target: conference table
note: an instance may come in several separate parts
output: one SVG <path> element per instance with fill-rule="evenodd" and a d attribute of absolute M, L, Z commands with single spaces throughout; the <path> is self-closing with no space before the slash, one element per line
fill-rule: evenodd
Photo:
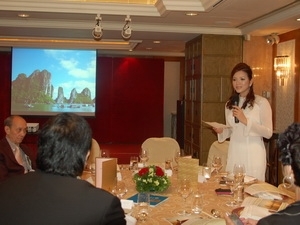
<path fill-rule="evenodd" d="M 162 202 L 158 205 L 150 208 L 150 212 L 147 220 L 143 222 L 138 221 L 137 224 L 152 225 L 166 225 L 168 224 L 179 225 L 181 221 L 185 221 L 187 219 L 203 218 L 204 219 L 215 219 L 220 225 L 220 219 L 216 219 L 216 217 L 210 212 L 214 209 L 218 211 L 221 219 L 226 212 L 232 212 L 235 208 L 226 205 L 227 202 L 231 201 L 233 197 L 230 195 L 217 195 L 214 189 L 221 188 L 219 181 L 222 175 L 221 174 L 213 176 L 205 182 L 201 183 L 193 182 L 193 189 L 194 191 L 198 189 L 202 195 L 202 212 L 199 214 L 194 214 L 183 216 L 178 215 L 178 211 L 184 207 L 184 201 L 182 197 L 178 194 L 177 189 L 178 179 L 178 175 L 175 170 L 170 178 L 171 184 L 166 191 L 154 194 L 168 196 L 168 199 Z M 129 169 L 128 165 L 119 165 L 121 175 L 122 179 L 126 185 L 128 191 L 123 197 L 124 200 L 136 194 L 137 193 L 133 179 L 133 172 Z M 94 183 L 94 176 L 89 173 L 84 173 L 81 179 L 87 179 L 90 183 Z M 186 207 L 190 206 L 193 199 L 193 193 L 186 199 Z M 136 207 L 133 208 L 129 215 L 136 216 Z M 222 220 L 221 224 L 226 224 Z M 222 188 L 226 188 L 226 186 L 222 186 Z"/>

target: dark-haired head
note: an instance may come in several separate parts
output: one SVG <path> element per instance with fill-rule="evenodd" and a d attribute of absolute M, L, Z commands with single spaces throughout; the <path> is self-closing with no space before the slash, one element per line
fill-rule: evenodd
<path fill-rule="evenodd" d="M 72 113 L 61 113 L 48 120 L 48 121 L 40 131 L 39 133 L 38 144 L 37 165 L 40 170 L 49 173 L 58 174 L 64 176 L 68 176 L 75 177 L 81 175 L 83 171 L 87 154 L 91 147 L 92 133 L 89 125 L 84 118 Z"/>
<path fill-rule="evenodd" d="M 293 123 L 282 133 L 279 136 L 279 140 L 278 138 L 277 144 L 280 154 L 280 162 L 281 160 L 283 166 L 290 165 L 293 171 L 295 182 L 295 183 L 299 188 L 300 186 L 300 123 Z"/>
<path fill-rule="evenodd" d="M 244 63 L 239 63 L 235 65 L 231 72 L 231 82 L 233 82 L 233 78 L 236 72 L 242 71 L 246 73 L 249 80 L 251 81 L 253 77 L 253 73 L 251 68 L 248 64 Z M 246 99 L 242 107 L 243 108 L 245 109 L 248 103 L 252 108 L 255 97 L 253 87 L 253 83 L 250 87 L 249 92 L 246 97 Z M 226 106 L 228 107 L 226 108 L 232 109 L 233 104 L 234 106 L 234 102 L 237 94 L 238 95 L 240 94 L 236 92 L 234 88 L 232 90 L 232 94 L 229 99 Z"/>

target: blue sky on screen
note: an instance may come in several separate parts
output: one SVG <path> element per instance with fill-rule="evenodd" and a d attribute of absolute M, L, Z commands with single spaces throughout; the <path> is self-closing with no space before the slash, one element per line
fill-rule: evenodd
<path fill-rule="evenodd" d="M 64 96 L 69 99 L 70 93 L 73 88 L 75 88 L 79 94 L 85 87 L 90 88 L 92 100 L 95 96 L 96 80 L 95 81 L 96 73 L 96 50 L 72 50 L 50 49 L 44 49 L 14 48 L 12 56 L 12 80 L 15 80 L 20 73 L 24 73 L 28 77 L 36 70 L 48 70 L 51 74 L 51 82 L 54 87 L 53 99 L 57 98 L 58 87 L 62 87 L 64 91 Z"/>

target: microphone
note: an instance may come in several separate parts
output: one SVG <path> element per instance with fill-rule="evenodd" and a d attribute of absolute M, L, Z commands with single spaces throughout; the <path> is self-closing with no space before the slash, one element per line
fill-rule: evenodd
<path fill-rule="evenodd" d="M 233 105 L 238 106 L 239 104 L 239 95 L 235 95 L 233 99 Z M 234 119 L 235 123 L 239 123 L 239 120 L 235 117 Z"/>

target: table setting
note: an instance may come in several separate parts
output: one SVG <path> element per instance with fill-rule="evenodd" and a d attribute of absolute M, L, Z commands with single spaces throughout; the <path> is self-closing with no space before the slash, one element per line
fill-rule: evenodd
<path fill-rule="evenodd" d="M 126 215 L 136 219 L 136 224 L 151 225 L 159 224 L 160 225 L 177 225 L 181 224 L 188 225 L 202 225 L 207 224 L 224 225 L 225 222 L 223 218 L 225 214 L 234 212 L 240 215 L 248 215 L 254 212 L 259 207 L 265 207 L 261 205 L 248 207 L 256 204 L 254 200 L 244 201 L 251 195 L 244 191 L 251 185 L 259 182 L 255 178 L 244 176 L 243 181 L 248 180 L 243 183 L 243 189 L 240 195 L 240 199 L 231 206 L 228 202 L 233 201 L 234 195 L 233 190 L 226 194 L 220 195 L 216 193 L 216 189 L 230 189 L 230 185 L 221 181 L 232 178 L 230 174 L 212 169 L 209 165 L 202 166 L 196 165 L 195 160 L 190 158 L 191 162 L 190 164 L 186 158 L 181 165 L 180 161 L 183 157 L 178 158 L 177 157 L 178 164 L 175 170 L 170 164 L 167 168 L 172 170 L 172 173 L 166 173 L 164 165 L 160 164 L 156 165 L 153 164 L 149 165 L 144 160 L 142 163 L 138 162 L 137 166 L 129 165 L 118 165 L 117 173 L 119 173 L 119 179 L 126 190 L 120 195 L 117 194 L 116 190 L 112 192 L 120 198 Z M 162 201 L 155 205 L 150 204 L 150 198 L 163 197 Z M 149 200 L 142 204 L 139 203 L 139 196 L 146 193 Z M 83 179 L 93 183 L 93 178 L 91 173 L 86 173 Z M 182 164 L 184 166 L 188 165 L 189 168 L 181 168 Z M 209 175 L 207 167 L 211 169 Z M 187 171 L 187 175 L 180 174 Z M 158 182 L 161 185 L 155 186 Z M 293 200 L 289 198 L 289 203 Z M 283 201 L 288 200 L 285 197 Z"/>

